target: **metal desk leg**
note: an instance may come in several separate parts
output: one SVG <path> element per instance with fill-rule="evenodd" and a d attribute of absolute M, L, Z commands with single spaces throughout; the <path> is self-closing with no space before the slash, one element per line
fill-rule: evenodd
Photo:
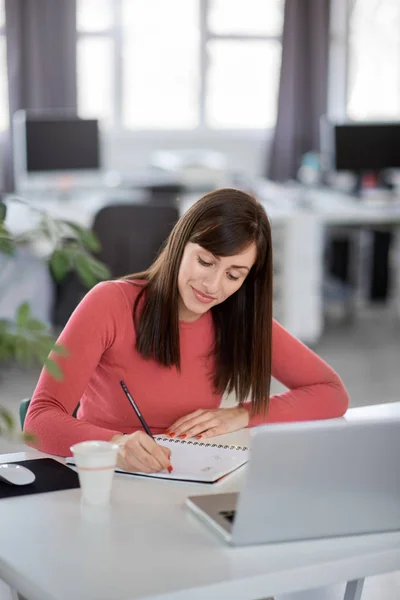
<path fill-rule="evenodd" d="M 360 600 L 362 594 L 364 583 L 364 578 L 362 579 L 348 581 L 346 587 L 344 596 L 344 600 Z"/>

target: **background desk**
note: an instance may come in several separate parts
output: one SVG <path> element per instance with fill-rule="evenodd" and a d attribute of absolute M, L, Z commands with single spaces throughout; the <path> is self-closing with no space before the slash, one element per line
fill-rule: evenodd
<path fill-rule="evenodd" d="M 229 547 L 184 507 L 187 495 L 238 491 L 243 483 L 243 469 L 214 487 L 117 476 L 114 483 L 112 509 L 105 511 L 82 507 L 79 500 L 80 490 L 74 490 L 9 499 L 0 501 L 0 577 L 30 600 L 201 600 L 222 600 L 250 600 L 348 581 L 346 600 L 360 599 L 363 577 L 400 570 L 400 532 L 240 548 Z M 400 414 L 400 403 L 350 410 L 347 417 Z M 2 462 L 41 455 L 35 452 L 0 456 Z M 239 443 L 244 443 L 249 431 L 242 431 L 226 437 Z"/>
<path fill-rule="evenodd" d="M 349 315 L 354 314 L 360 306 L 366 306 L 371 302 L 383 302 L 394 305 L 400 316 L 400 198 L 393 197 L 384 199 L 358 198 L 323 188 L 315 190 L 311 189 L 303 192 L 304 198 L 321 217 L 324 223 L 326 247 L 330 255 L 325 270 L 336 278 L 347 298 L 347 311 Z"/>

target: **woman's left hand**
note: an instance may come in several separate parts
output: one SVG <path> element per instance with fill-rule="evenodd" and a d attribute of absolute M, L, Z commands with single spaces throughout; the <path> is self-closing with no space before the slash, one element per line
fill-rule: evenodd
<path fill-rule="evenodd" d="M 247 426 L 249 422 L 249 412 L 243 407 L 235 407 L 233 408 L 224 408 L 204 410 L 198 410 L 183 417 L 175 422 L 167 429 L 166 434 L 172 437 L 195 437 L 203 439 L 235 431 L 243 428 Z"/>

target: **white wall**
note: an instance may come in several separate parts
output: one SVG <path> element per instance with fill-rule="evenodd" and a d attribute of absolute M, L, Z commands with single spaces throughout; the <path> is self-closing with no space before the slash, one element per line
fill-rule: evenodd
<path fill-rule="evenodd" d="M 265 166 L 268 159 L 271 136 L 271 131 L 259 132 L 179 132 L 124 132 L 103 132 L 104 164 L 107 169 L 114 169 L 126 174 L 144 170 L 149 166 L 151 154 L 157 150 L 174 149 L 211 149 L 225 154 L 228 160 L 229 170 L 243 172 L 248 175 L 257 176 L 265 174 Z"/>

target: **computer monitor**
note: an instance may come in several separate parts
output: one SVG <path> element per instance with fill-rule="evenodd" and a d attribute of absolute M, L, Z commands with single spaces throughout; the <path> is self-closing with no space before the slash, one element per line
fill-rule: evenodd
<path fill-rule="evenodd" d="M 26 148 L 27 172 L 85 170 L 100 169 L 98 120 L 71 118 L 60 119 L 51 118 L 47 119 L 37 119 L 31 118 L 26 120 Z"/>
<path fill-rule="evenodd" d="M 340 171 L 344 170 L 358 173 L 363 172 L 378 172 L 389 169 L 400 168 L 400 122 L 372 123 L 361 122 L 357 123 L 335 124 L 334 129 L 334 148 L 335 170 Z"/>
<path fill-rule="evenodd" d="M 400 168 L 400 122 L 332 122 L 324 116 L 321 122 L 321 142 L 322 164 L 325 171 L 330 172 L 335 171 L 339 172 L 344 171 L 352 172 L 357 178 L 356 190 L 360 188 L 363 175 L 373 174 L 380 185 L 391 186 L 386 174 L 391 170 Z"/>
<path fill-rule="evenodd" d="M 99 123 L 97 119 L 81 119 L 75 114 L 69 114 L 50 111 L 42 114 L 26 111 L 19 111 L 14 116 L 13 122 L 14 130 L 14 162 L 16 182 L 50 182 L 63 175 L 67 174 L 78 179 L 86 174 L 97 174 L 101 168 Z"/>

